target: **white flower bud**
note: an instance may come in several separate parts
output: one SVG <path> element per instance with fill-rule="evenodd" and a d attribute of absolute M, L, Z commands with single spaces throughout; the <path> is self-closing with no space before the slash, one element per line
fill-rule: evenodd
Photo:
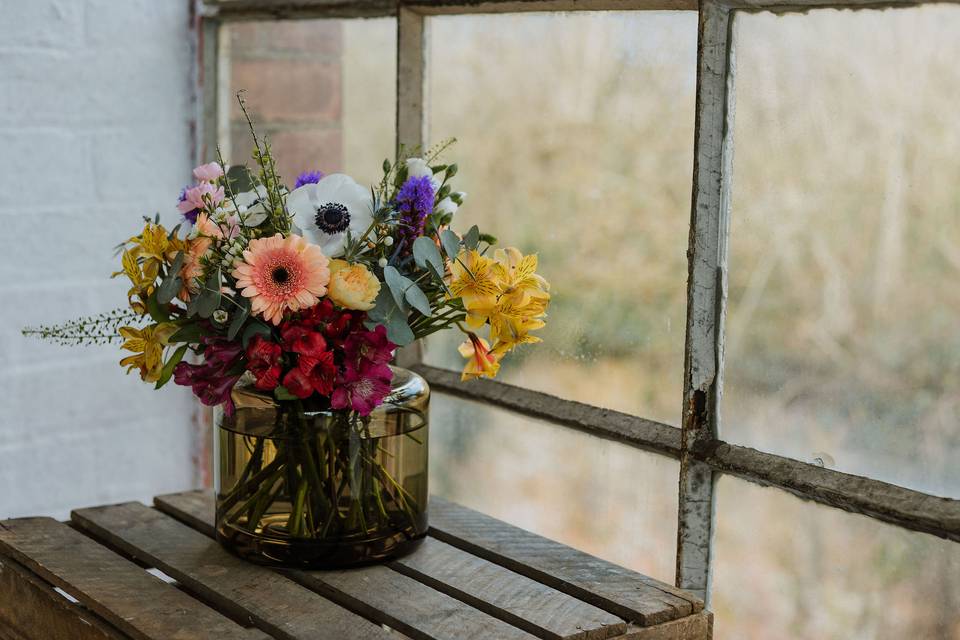
<path fill-rule="evenodd" d="M 385 258 L 380 258 L 378 261 L 378 265 L 382 268 L 386 267 L 389 261 Z"/>
<path fill-rule="evenodd" d="M 392 236 L 387 236 L 382 240 L 384 245 L 388 247 L 392 246 L 394 244 L 394 240 Z"/>

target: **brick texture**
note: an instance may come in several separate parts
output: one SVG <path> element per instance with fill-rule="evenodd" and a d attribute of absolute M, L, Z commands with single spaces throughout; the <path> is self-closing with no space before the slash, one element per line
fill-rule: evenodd
<path fill-rule="evenodd" d="M 116 347 L 61 347 L 23 338 L 18 331 L 22 325 L 53 323 L 123 305 L 125 286 L 107 278 L 115 267 L 112 246 L 136 230 L 141 216 L 160 212 L 164 222 L 175 223 L 175 196 L 190 176 L 193 58 L 187 1 L 133 0 L 0 0 L 0 148 L 0 172 L 7 187 L 0 192 L 0 296 L 0 387 L 0 518 L 37 514 L 65 517 L 71 507 L 146 498 L 158 493 L 191 488 L 197 484 L 195 405 L 188 391 L 172 385 L 158 393 L 117 366 L 121 355 Z"/>
<path fill-rule="evenodd" d="M 297 175 L 304 171 L 318 169 L 328 173 L 342 169 L 342 76 L 341 55 L 343 43 L 342 26 L 338 21 L 242 22 L 230 27 L 231 91 L 245 90 L 245 100 L 259 134 L 269 138 L 278 166 L 278 172 L 286 184 L 291 187 Z M 251 164 L 252 141 L 238 106 L 234 104 L 231 110 L 231 158 L 234 163 Z"/>

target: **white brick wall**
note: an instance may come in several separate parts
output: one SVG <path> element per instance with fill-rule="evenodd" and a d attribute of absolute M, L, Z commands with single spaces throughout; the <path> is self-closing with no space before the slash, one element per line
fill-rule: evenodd
<path fill-rule="evenodd" d="M 190 70 L 193 58 L 187 0 L 0 0 L 0 249 L 0 518 L 36 514 L 65 517 L 71 507 L 135 499 L 148 500 L 153 494 L 191 488 L 197 481 L 193 459 L 196 448 L 195 407 L 188 390 L 172 385 L 156 393 L 134 373 L 127 377 L 116 363 L 121 356 L 116 347 L 60 347 L 22 338 L 20 326 L 55 322 L 123 305 L 126 284 L 106 279 L 117 266 L 111 248 L 136 231 L 141 215 L 160 211 L 164 222 L 175 223 L 175 197 L 189 177 L 192 109 Z"/>

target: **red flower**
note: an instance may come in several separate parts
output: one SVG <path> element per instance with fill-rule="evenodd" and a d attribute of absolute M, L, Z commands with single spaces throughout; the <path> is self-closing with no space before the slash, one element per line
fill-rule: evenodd
<path fill-rule="evenodd" d="M 326 341 L 321 333 L 300 322 L 288 322 L 281 326 L 281 335 L 285 350 L 299 354 L 314 357 L 327 350 Z"/>
<path fill-rule="evenodd" d="M 280 345 L 264 338 L 260 335 L 255 335 L 246 349 L 246 353 L 248 361 L 247 368 L 256 378 L 255 388 L 266 391 L 271 391 L 278 385 L 282 370 L 280 364 L 282 349 Z"/>
<path fill-rule="evenodd" d="M 314 390 L 307 375 L 297 367 L 287 372 L 283 379 L 283 386 L 291 393 L 299 398 L 304 399 L 313 394 Z"/>
<path fill-rule="evenodd" d="M 307 356 L 303 355 L 299 356 L 298 368 L 307 378 L 311 386 L 318 394 L 326 396 L 330 394 L 333 389 L 337 373 L 337 368 L 334 362 L 334 355 L 332 351 L 327 351 L 315 356 Z"/>
<path fill-rule="evenodd" d="M 301 320 L 304 324 L 315 327 L 328 321 L 334 313 L 334 307 L 332 301 L 328 298 L 324 298 L 317 304 L 305 311 L 301 316 Z"/>

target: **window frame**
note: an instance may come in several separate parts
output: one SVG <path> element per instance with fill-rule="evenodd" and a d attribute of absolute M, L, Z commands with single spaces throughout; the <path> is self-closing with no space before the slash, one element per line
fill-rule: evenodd
<path fill-rule="evenodd" d="M 397 19 L 397 144 L 409 147 L 426 144 L 427 122 L 429 16 L 458 14 L 614 10 L 682 10 L 699 12 L 693 180 L 688 257 L 687 308 L 682 419 L 680 428 L 491 380 L 460 382 L 458 373 L 423 364 L 419 344 L 401 352 L 399 362 L 423 375 L 437 392 L 478 401 L 680 460 L 676 585 L 703 598 L 709 607 L 715 518 L 715 485 L 721 473 L 782 490 L 800 498 L 869 517 L 910 530 L 960 542 L 960 500 L 936 496 L 864 476 L 849 474 L 720 440 L 720 405 L 722 394 L 735 93 L 735 17 L 738 12 L 804 12 L 817 8 L 880 9 L 930 4 L 939 0 L 680 0 L 195 0 L 198 65 L 195 74 L 199 129 L 194 150 L 197 161 L 206 161 L 224 136 L 227 113 L 225 39 L 221 36 L 224 25 L 234 21 L 392 17 Z"/>

